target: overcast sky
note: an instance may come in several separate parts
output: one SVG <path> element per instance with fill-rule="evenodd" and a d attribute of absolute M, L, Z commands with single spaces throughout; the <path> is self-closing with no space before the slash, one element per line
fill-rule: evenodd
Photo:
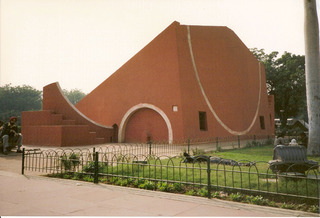
<path fill-rule="evenodd" d="M 265 49 L 267 53 L 278 50 L 281 54 L 285 51 L 296 54 L 304 55 L 304 15 L 303 0 L 1 0 L 1 61 L 0 86 L 11 83 L 13 86 L 26 84 L 40 90 L 46 85 L 59 81 L 61 88 L 70 90 L 76 88 L 88 93 L 93 90 L 174 21 L 189 25 L 226 26 L 233 30 L 249 48 Z M 317 10 L 319 15 L 320 9 L 318 0 Z"/>

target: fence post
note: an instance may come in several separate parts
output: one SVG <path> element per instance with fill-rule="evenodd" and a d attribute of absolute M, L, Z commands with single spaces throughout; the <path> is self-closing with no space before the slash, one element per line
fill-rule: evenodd
<path fill-rule="evenodd" d="M 98 164 L 98 152 L 93 153 L 95 154 L 95 160 L 94 158 L 95 163 L 94 172 L 94 183 L 98 183 L 98 173 L 99 169 Z"/>
<path fill-rule="evenodd" d="M 207 159 L 207 179 L 208 177 L 207 182 L 208 198 L 211 199 L 211 176 L 210 161 L 210 156 L 208 156 Z"/>
<path fill-rule="evenodd" d="M 220 150 L 219 149 L 219 146 L 218 137 L 216 137 L 216 151 Z"/>
<path fill-rule="evenodd" d="M 22 167 L 21 172 L 23 176 L 24 174 L 24 170 L 25 164 L 24 166 L 25 158 L 25 148 L 23 148 L 22 151 Z"/>
<path fill-rule="evenodd" d="M 93 151 L 92 156 L 94 162 L 95 160 L 95 154 L 96 150 L 95 147 L 93 147 Z"/>
<path fill-rule="evenodd" d="M 188 146 L 188 152 L 186 153 L 190 154 L 190 139 L 187 140 Z"/>
<path fill-rule="evenodd" d="M 256 146 L 256 135 L 254 135 L 254 146 Z"/>
<path fill-rule="evenodd" d="M 240 150 L 240 135 L 238 135 L 238 147 Z"/>
<path fill-rule="evenodd" d="M 149 147 L 149 154 L 151 157 L 152 151 L 152 145 L 151 141 L 148 141 Z"/>

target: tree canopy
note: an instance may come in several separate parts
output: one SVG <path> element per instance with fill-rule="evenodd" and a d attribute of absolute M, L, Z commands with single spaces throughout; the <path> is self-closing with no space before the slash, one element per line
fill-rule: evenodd
<path fill-rule="evenodd" d="M 287 118 L 297 118 L 307 120 L 306 94 L 305 71 L 305 57 L 300 55 L 296 55 L 286 52 L 279 57 L 279 52 L 271 52 L 270 54 L 266 54 L 263 49 L 254 48 L 250 50 L 256 57 L 260 61 L 265 65 L 267 85 L 268 94 L 274 95 L 275 99 L 275 111 L 276 117 L 280 118 L 283 125 L 285 125 Z"/>
<path fill-rule="evenodd" d="M 82 98 L 86 96 L 85 92 L 84 94 L 80 89 L 73 89 L 69 91 L 65 89 L 63 91 L 64 95 L 66 95 L 66 96 L 73 105 L 77 104 Z"/>
<path fill-rule="evenodd" d="M 21 117 L 21 111 L 32 111 L 41 110 L 42 106 L 42 91 L 37 90 L 32 87 L 27 85 L 12 87 L 11 84 L 7 84 L 7 85 L 0 87 L 0 120 L 7 122 L 11 116 Z"/>
<path fill-rule="evenodd" d="M 0 121 L 7 122 L 11 116 L 21 117 L 21 111 L 37 111 L 42 109 L 42 92 L 28 85 L 16 86 L 11 86 L 11 83 L 0 87 Z M 71 91 L 63 90 L 64 93 L 71 103 L 75 104 L 81 100 L 86 94 L 81 91 L 82 90 L 76 89 L 72 89 Z M 21 119 L 18 119 L 19 124 Z"/>

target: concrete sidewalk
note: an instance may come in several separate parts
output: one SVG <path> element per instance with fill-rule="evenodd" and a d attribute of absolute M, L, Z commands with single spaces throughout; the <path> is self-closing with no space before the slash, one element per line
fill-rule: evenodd
<path fill-rule="evenodd" d="M 99 216 L 239 216 L 246 216 L 263 217 L 274 216 L 279 217 L 284 216 L 317 216 L 317 214 L 253 205 L 239 203 L 184 195 L 152 191 L 108 185 L 68 180 L 49 178 L 33 174 L 28 171 L 25 176 L 20 174 L 21 156 L 13 153 L 8 156 L 0 156 L 0 216 L 17 216 L 21 215 L 26 216 Z"/>

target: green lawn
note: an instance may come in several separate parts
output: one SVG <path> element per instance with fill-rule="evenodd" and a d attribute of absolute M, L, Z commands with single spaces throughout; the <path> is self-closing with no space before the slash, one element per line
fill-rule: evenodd
<path fill-rule="evenodd" d="M 303 201 L 303 197 L 316 199 L 319 198 L 319 185 L 317 179 L 312 179 L 302 176 L 298 177 L 294 176 L 289 177 L 274 174 L 269 168 L 268 161 L 272 160 L 273 152 L 273 145 L 268 146 L 261 146 L 207 153 L 205 155 L 214 157 L 214 156 L 226 159 L 231 159 L 240 162 L 255 162 L 255 165 L 245 166 L 234 166 L 212 163 L 209 165 L 210 171 L 207 163 L 184 163 L 184 159 L 182 155 L 177 157 L 149 157 L 143 161 L 138 161 L 134 158 L 127 155 L 117 156 L 110 160 L 99 159 L 99 177 L 100 181 L 108 181 L 114 184 L 133 184 L 137 183 L 135 187 L 145 186 L 149 189 L 154 189 L 157 185 L 159 190 L 168 188 L 170 186 L 184 187 L 184 192 L 196 192 L 207 189 L 208 181 L 210 181 L 212 190 L 230 190 L 234 192 L 240 191 L 259 194 L 276 194 L 277 198 L 285 196 L 298 197 Z M 65 160 L 66 163 L 72 162 L 79 164 L 75 167 L 69 167 L 70 164 L 64 164 L 64 168 L 79 173 L 63 174 L 62 175 L 73 179 L 86 178 L 91 180 L 94 172 L 95 165 L 93 161 L 80 162 L 77 157 L 72 157 L 78 161 Z M 308 157 L 309 160 L 314 160 L 320 163 L 320 158 Z M 313 171 L 312 173 L 319 177 L 319 172 Z M 208 172 L 210 172 L 210 178 L 208 178 Z M 77 167 L 81 164 L 81 167 Z"/>
<path fill-rule="evenodd" d="M 263 161 L 267 162 L 273 158 L 273 145 L 268 145 L 270 146 L 250 147 L 240 149 L 230 150 L 229 150 L 216 153 L 209 153 L 205 155 L 216 156 L 223 158 L 230 159 L 232 159 L 238 161 L 245 160 L 258 162 L 259 161 Z M 314 157 L 308 156 L 308 159 L 316 161 L 320 163 L 320 157 Z"/>

